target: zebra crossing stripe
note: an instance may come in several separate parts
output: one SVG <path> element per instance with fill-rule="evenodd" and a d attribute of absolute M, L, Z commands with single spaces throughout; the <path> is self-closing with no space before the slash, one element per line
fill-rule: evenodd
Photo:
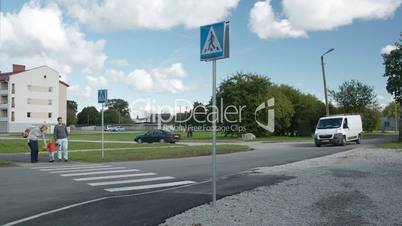
<path fill-rule="evenodd" d="M 59 173 L 66 173 L 83 172 L 95 171 L 104 170 L 110 170 L 125 169 L 125 167 L 111 167 L 107 168 L 98 168 L 82 169 L 67 170 L 59 171 L 52 171 L 48 173 L 54 173 L 52 174 Z"/>
<path fill-rule="evenodd" d="M 30 169 L 50 169 L 55 168 L 53 169 L 60 168 L 74 167 L 87 166 L 102 166 L 99 164 L 69 164 L 69 165 L 51 166 L 47 166 L 33 167 Z M 55 164 L 57 164 L 56 162 Z"/>
<path fill-rule="evenodd" d="M 82 169 L 99 168 L 112 167 L 112 165 L 96 165 L 94 166 L 83 166 L 71 167 L 73 166 L 65 167 L 59 167 L 43 169 L 40 169 L 40 171 L 52 171 L 65 170 Z"/>
<path fill-rule="evenodd" d="M 149 176 L 153 176 L 157 174 L 155 173 L 141 173 L 137 174 L 126 174 L 116 175 L 106 176 L 92 177 L 76 178 L 72 180 L 79 181 L 88 181 L 97 180 L 108 179 L 123 178 L 132 177 Z"/>
<path fill-rule="evenodd" d="M 185 185 L 196 183 L 197 182 L 191 181 L 180 181 L 176 182 L 166 183 L 147 185 L 138 186 L 122 187 L 105 189 L 106 191 L 113 192 L 127 191 L 138 190 L 142 190 L 155 188 L 170 187 L 176 186 Z"/>
<path fill-rule="evenodd" d="M 119 170 L 103 171 L 92 172 L 78 173 L 63 174 L 59 174 L 64 177 L 77 176 L 89 175 L 104 174 L 118 173 L 133 172 L 137 172 L 140 170 L 134 169 L 129 169 L 125 170 Z"/>
<path fill-rule="evenodd" d="M 164 177 L 157 177 L 149 178 L 137 179 L 127 180 L 111 181 L 103 182 L 91 183 L 87 183 L 91 186 L 100 186 L 111 185 L 120 184 L 135 183 L 148 182 L 152 181 L 167 180 L 174 179 L 174 177 L 166 176 Z"/>

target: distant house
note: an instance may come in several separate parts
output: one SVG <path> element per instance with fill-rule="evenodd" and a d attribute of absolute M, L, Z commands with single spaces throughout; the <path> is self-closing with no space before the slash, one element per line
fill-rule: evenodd
<path fill-rule="evenodd" d="M 382 131 L 389 131 L 396 130 L 397 123 L 396 122 L 395 118 L 383 117 L 382 116 L 381 121 L 380 127 Z"/>
<path fill-rule="evenodd" d="M 57 121 L 57 117 L 61 116 L 66 120 L 67 104 L 67 88 L 69 85 L 60 80 L 60 76 L 57 71 L 47 66 L 42 66 L 26 70 L 24 65 L 18 65 L 14 64 L 12 72 L 4 73 L 0 73 L 0 132 L 20 132 L 33 125 L 39 125 L 45 123 L 49 125 L 54 125 Z"/>

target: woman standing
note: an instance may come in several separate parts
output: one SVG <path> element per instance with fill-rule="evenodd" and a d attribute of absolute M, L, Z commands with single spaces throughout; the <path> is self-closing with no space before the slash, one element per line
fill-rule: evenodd
<path fill-rule="evenodd" d="M 39 150 L 38 145 L 38 139 L 41 137 L 43 139 L 46 148 L 46 145 L 45 134 L 47 130 L 48 129 L 46 125 L 42 125 L 40 128 L 36 127 L 35 127 L 31 130 L 30 131 L 27 140 L 28 138 L 28 144 L 30 148 L 31 152 L 31 163 L 35 163 L 38 162 L 38 154 Z"/>

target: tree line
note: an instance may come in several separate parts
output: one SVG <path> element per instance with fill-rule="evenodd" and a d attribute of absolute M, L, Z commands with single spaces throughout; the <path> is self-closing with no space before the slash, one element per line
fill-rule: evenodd
<path fill-rule="evenodd" d="M 77 110 L 78 106 L 76 102 L 68 99 L 67 104 L 67 125 L 101 125 L 101 112 L 97 110 L 95 106 L 90 106 L 84 107 L 77 115 Z M 109 100 L 108 99 L 107 108 L 104 112 L 104 124 L 129 124 L 133 122 L 130 116 L 129 107 L 128 102 L 124 100 L 120 99 L 113 99 Z"/>

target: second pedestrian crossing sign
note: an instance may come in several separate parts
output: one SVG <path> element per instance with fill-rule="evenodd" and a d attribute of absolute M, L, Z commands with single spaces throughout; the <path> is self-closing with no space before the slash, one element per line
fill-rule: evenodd
<path fill-rule="evenodd" d="M 102 90 L 98 90 L 98 103 L 107 103 L 107 90 L 105 89 L 100 89 Z"/>
<path fill-rule="evenodd" d="M 230 57 L 229 56 L 229 22 L 219 22 L 221 23 L 212 24 L 200 27 L 200 61 L 208 61 L 226 58 Z"/>

